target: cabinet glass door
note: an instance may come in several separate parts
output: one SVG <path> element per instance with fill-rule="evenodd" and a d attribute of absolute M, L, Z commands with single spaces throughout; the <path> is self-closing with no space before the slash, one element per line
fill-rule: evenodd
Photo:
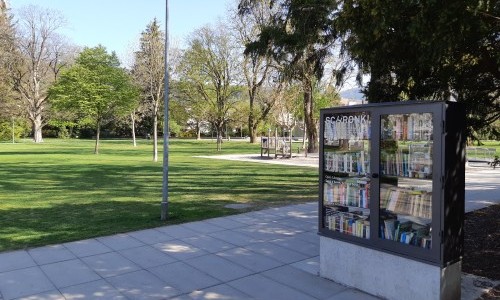
<path fill-rule="evenodd" d="M 380 152 L 379 229 L 379 238 L 413 246 L 430 249 L 432 248 L 431 228 L 432 214 L 432 184 L 433 122 L 433 113 L 411 113 L 409 114 L 391 114 L 381 115 L 380 122 Z"/>
<path fill-rule="evenodd" d="M 324 115 L 323 120 L 324 127 L 323 144 L 323 222 L 325 228 L 331 231 L 338 232 L 348 235 L 366 239 L 370 239 L 370 205 L 370 179 L 368 175 L 370 171 L 370 136 L 371 126 L 370 112 L 352 112 L 329 114 Z"/>

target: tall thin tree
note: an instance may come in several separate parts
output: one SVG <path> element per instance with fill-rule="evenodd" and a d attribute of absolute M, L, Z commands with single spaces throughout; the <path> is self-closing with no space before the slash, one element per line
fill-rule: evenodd
<path fill-rule="evenodd" d="M 161 112 L 160 110 L 164 94 L 165 68 L 165 34 L 160 29 L 158 21 L 154 19 L 141 34 L 140 43 L 140 50 L 135 53 L 135 62 L 133 68 L 133 72 L 136 83 L 142 88 L 142 103 L 144 110 L 149 112 L 153 119 L 153 161 L 158 162 L 158 118 Z"/>

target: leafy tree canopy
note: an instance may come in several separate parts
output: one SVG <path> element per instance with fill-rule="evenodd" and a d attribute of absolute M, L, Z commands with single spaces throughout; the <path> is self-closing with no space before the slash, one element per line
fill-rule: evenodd
<path fill-rule="evenodd" d="M 370 73 L 371 79 L 365 91 L 367 97 L 370 102 L 409 100 L 445 100 L 454 99 L 465 104 L 467 112 L 468 134 L 471 138 L 475 131 L 489 125 L 500 117 L 500 67 L 500 6 L 498 2 L 474 0 L 458 1 L 448 1 L 430 0 L 426 1 L 354 0 L 346 0 L 336 18 L 336 25 L 345 37 L 345 48 L 358 64 L 362 73 Z"/>
<path fill-rule="evenodd" d="M 119 61 L 115 53 L 108 54 L 104 46 L 98 46 L 94 48 L 85 48 L 77 58 L 75 65 L 62 72 L 59 80 L 50 90 L 50 95 L 54 109 L 75 111 L 80 115 L 81 121 L 91 121 L 97 130 L 96 153 L 98 148 L 98 138 L 101 125 L 111 120 L 116 116 L 125 115 L 129 113 L 137 106 L 138 90 L 133 84 L 129 75 L 125 70 L 119 67 Z"/>

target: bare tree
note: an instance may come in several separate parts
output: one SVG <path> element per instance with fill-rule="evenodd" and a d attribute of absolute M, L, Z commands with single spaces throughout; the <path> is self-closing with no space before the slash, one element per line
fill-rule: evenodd
<path fill-rule="evenodd" d="M 135 53 L 135 62 L 133 68 L 133 74 L 136 81 L 142 90 L 142 105 L 145 111 L 149 111 L 153 119 L 153 161 L 158 162 L 158 118 L 162 101 L 164 97 L 164 83 L 165 73 L 164 64 L 165 34 L 160 30 L 160 26 L 155 18 L 141 34 L 140 43 L 140 50 Z"/>
<path fill-rule="evenodd" d="M 48 88 L 54 81 L 60 69 L 62 49 L 57 45 L 61 43 L 57 31 L 66 23 L 63 17 L 58 11 L 32 6 L 26 6 L 19 11 L 17 46 L 21 59 L 13 74 L 14 84 L 14 88 L 20 95 L 32 126 L 33 140 L 38 143 L 43 142 L 42 129 L 46 121 L 46 113 L 48 102 Z"/>

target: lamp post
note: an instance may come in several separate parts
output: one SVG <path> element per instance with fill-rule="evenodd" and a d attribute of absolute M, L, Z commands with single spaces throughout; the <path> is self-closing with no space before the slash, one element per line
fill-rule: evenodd
<path fill-rule="evenodd" d="M 162 191 L 161 214 L 161 220 L 163 221 L 168 218 L 168 207 L 169 203 L 168 198 L 168 162 L 169 154 L 168 150 L 169 142 L 169 119 L 168 115 L 169 107 L 169 85 L 168 62 L 168 44 L 169 46 L 168 37 L 168 0 L 166 0 L 166 6 L 165 29 L 165 58 L 164 95 L 164 127 L 163 132 L 164 136 L 163 155 L 163 176 Z"/>
<path fill-rule="evenodd" d="M 15 144 L 15 120 L 14 116 L 11 117 L 12 121 L 12 144 Z"/>

